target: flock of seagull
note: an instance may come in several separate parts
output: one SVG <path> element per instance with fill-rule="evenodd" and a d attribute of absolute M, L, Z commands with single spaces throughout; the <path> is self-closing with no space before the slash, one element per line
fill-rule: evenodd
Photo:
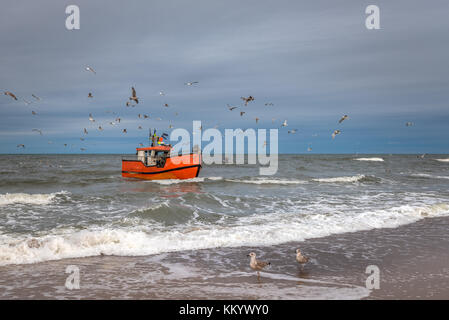
<path fill-rule="evenodd" d="M 256 271 L 257 271 L 258 280 L 260 280 L 260 273 L 263 269 L 271 264 L 270 262 L 260 261 L 256 259 L 256 255 L 253 251 L 246 256 L 250 257 L 250 268 Z M 301 270 L 302 270 L 304 266 L 309 260 L 309 258 L 303 255 L 302 254 L 300 249 L 299 248 L 295 250 L 296 256 L 296 260 L 299 264 L 301 266 Z"/>
<path fill-rule="evenodd" d="M 139 104 L 139 98 L 134 87 L 131 87 L 131 94 L 125 103 L 126 107 L 134 107 Z M 247 107 L 252 102 L 255 100 L 254 96 L 251 95 L 239 98 L 243 101 L 243 106 Z M 100 132 L 104 130 L 106 124 L 97 124 L 91 112 L 89 115 L 89 120 L 91 124 L 98 125 L 97 128 Z M 115 126 L 121 123 L 122 118 L 118 116 L 110 122 L 106 123 L 112 126 Z M 4 94 L 10 97 L 16 101 L 20 100 L 12 91 L 4 91 Z M 188 82 L 185 82 L 184 85 L 189 87 L 198 85 L 199 81 L 192 81 Z M 331 135 L 332 139 L 335 139 L 337 135 L 341 134 L 341 129 L 335 129 Z M 86 66 L 85 70 L 95 75 L 98 73 L 90 66 Z M 232 111 L 242 106 L 232 105 L 227 104 L 228 111 Z M 142 114 L 138 113 L 138 119 L 148 119 L 151 117 L 147 114 Z M 338 122 L 340 124 L 345 120 L 349 119 L 349 115 L 343 115 Z M 31 96 L 34 100 L 34 102 L 40 101 L 42 99 L 33 93 Z M 279 128 L 283 128 L 288 126 L 288 121 L 284 119 Z M 32 129 L 32 131 L 37 133 L 42 136 L 43 134 L 42 130 L 38 129 Z M 298 129 L 287 130 L 288 134 L 293 134 L 297 133 Z M 93 92 L 88 92 L 87 96 L 90 100 L 94 98 Z M 88 135 L 89 133 L 88 129 L 83 127 L 83 134 Z M 265 106 L 274 106 L 274 103 L 266 101 Z M 33 103 L 25 99 L 22 99 L 25 104 L 29 105 Z M 17 148 L 25 148 L 25 144 L 22 143 L 17 145 Z M 160 96 L 164 96 L 167 94 L 162 90 L 158 92 Z M 124 134 L 128 133 L 127 127 L 120 130 Z M 413 126 L 414 122 L 406 122 L 407 127 Z M 247 112 L 242 110 L 239 115 L 243 117 Z M 37 116 L 39 114 L 33 110 L 31 112 L 33 116 Z M 310 142 L 307 149 L 308 152 L 312 151 Z M 168 109 L 169 105 L 167 102 L 162 105 Z M 169 122 L 168 129 L 172 129 L 173 125 Z M 142 131 L 144 129 L 140 124 L 137 128 Z M 259 117 L 255 117 L 256 125 L 260 119 Z M 274 124 L 277 118 L 272 118 L 272 124 Z M 160 117 L 154 118 L 159 121 L 162 120 Z M 84 141 L 85 137 L 81 137 L 80 140 Z M 85 151 L 85 148 L 80 148 L 81 151 Z M 175 116 L 179 115 L 176 111 Z M 63 146 L 67 147 L 66 142 Z M 266 146 L 266 140 L 263 145 Z M 141 142 L 139 145 L 144 146 Z M 111 111 L 107 111 L 107 113 L 111 113 Z M 117 115 L 114 111 L 113 115 Z M 217 124 L 214 128 L 218 128 Z M 52 143 L 50 140 L 48 143 Z"/>

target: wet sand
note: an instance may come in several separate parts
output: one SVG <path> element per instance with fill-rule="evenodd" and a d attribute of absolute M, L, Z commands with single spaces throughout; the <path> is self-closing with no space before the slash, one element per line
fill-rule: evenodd
<path fill-rule="evenodd" d="M 397 228 L 375 230 L 342 234 L 295 243 L 289 243 L 266 247 L 254 248 L 248 247 L 211 249 L 134 257 L 104 256 L 62 260 L 23 265 L 0 266 L 0 299 L 7 299 L 449 299 L 449 217 L 427 219 Z M 273 264 L 262 274 L 259 282 L 255 273 L 249 267 L 249 260 L 246 255 L 251 251 L 255 251 L 260 259 L 269 261 Z M 364 284 L 369 275 L 364 272 L 368 265 L 377 265 L 380 271 L 380 289 L 368 290 Z M 77 265 L 80 271 L 80 289 L 69 290 L 65 286 L 66 278 L 70 275 L 65 273 L 67 265 Z M 298 246 L 312 260 L 302 271 L 295 261 L 295 250 Z"/>

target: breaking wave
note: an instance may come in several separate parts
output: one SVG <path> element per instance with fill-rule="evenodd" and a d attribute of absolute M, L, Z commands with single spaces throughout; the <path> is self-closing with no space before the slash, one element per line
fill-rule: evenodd
<path fill-rule="evenodd" d="M 52 203 L 58 195 L 66 194 L 70 194 L 68 192 L 64 191 L 54 193 L 46 194 L 38 194 L 16 193 L 12 193 L 0 194 L 0 206 L 15 204 L 25 204 L 40 205 L 44 205 Z"/>
<path fill-rule="evenodd" d="M 376 157 L 373 157 L 369 158 L 357 158 L 353 160 L 362 161 L 371 161 L 382 162 L 385 160 L 382 158 Z"/>
<path fill-rule="evenodd" d="M 313 179 L 313 181 L 318 182 L 332 183 L 345 182 L 358 182 L 363 180 L 367 178 L 365 175 L 357 175 L 355 176 L 340 177 L 326 178 L 319 178 Z"/>
<path fill-rule="evenodd" d="M 51 233 L 40 237 L 0 235 L 0 265 L 34 263 L 43 261 L 102 255 L 132 256 L 156 254 L 164 252 L 224 247 L 273 245 L 288 242 L 328 236 L 334 234 L 398 226 L 414 222 L 426 217 L 449 216 L 449 206 L 446 202 L 426 205 L 407 205 L 385 209 L 359 212 L 351 211 L 344 214 L 312 213 L 298 214 L 297 209 L 281 215 L 275 212 L 266 214 L 241 217 L 232 222 L 217 224 L 207 224 L 199 220 L 189 225 L 178 225 L 167 228 L 156 225 L 137 225 L 130 227 L 119 227 L 105 226 L 81 230 L 70 229 L 49 231 Z"/>
<path fill-rule="evenodd" d="M 260 185 L 265 184 L 282 184 L 286 185 L 291 184 L 300 184 L 307 183 L 307 181 L 301 180 L 294 180 L 280 179 L 276 179 L 261 178 L 257 179 L 241 179 L 243 180 L 237 179 L 226 179 L 226 181 L 231 182 L 239 183 L 252 184 L 256 184 Z"/>

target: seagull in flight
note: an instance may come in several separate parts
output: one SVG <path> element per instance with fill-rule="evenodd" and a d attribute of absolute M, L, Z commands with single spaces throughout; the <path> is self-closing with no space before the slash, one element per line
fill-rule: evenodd
<path fill-rule="evenodd" d="M 406 122 L 406 124 L 405 124 L 407 127 L 412 126 L 415 124 L 412 122 Z"/>
<path fill-rule="evenodd" d="M 345 120 L 348 119 L 348 115 L 344 115 L 339 121 L 339 123 L 341 123 Z"/>
<path fill-rule="evenodd" d="M 291 129 L 293 130 L 289 130 L 288 133 L 291 134 L 289 133 L 294 134 L 297 132 L 297 129 Z"/>
<path fill-rule="evenodd" d="M 230 106 L 228 103 L 227 106 L 230 111 L 231 111 L 237 108 L 237 106 Z"/>
<path fill-rule="evenodd" d="M 245 106 L 247 106 L 249 102 L 254 101 L 254 97 L 252 97 L 251 95 L 247 97 L 241 97 L 241 99 L 245 102 Z"/>
<path fill-rule="evenodd" d="M 85 127 L 84 130 L 84 134 L 86 134 L 87 136 L 88 132 L 86 128 Z"/>
<path fill-rule="evenodd" d="M 281 126 L 281 127 L 285 127 L 288 126 L 287 121 L 288 120 L 284 120 L 284 121 Z"/>
<path fill-rule="evenodd" d="M 42 131 L 38 129 L 32 129 L 33 132 L 37 132 L 41 135 L 43 135 Z"/>
<path fill-rule="evenodd" d="M 336 136 L 337 135 L 341 133 L 341 131 L 339 130 L 335 130 L 332 134 L 332 138 L 333 140 Z"/>
<path fill-rule="evenodd" d="M 135 88 L 133 87 L 131 88 L 132 92 L 132 96 L 128 99 L 132 101 L 134 101 L 137 105 L 139 102 L 138 97 L 137 97 Z"/>
<path fill-rule="evenodd" d="M 39 101 L 41 100 L 41 98 L 33 94 L 32 93 L 32 97 Z"/>
<path fill-rule="evenodd" d="M 184 83 L 185 85 L 190 86 L 195 85 L 193 84 L 197 84 L 200 82 L 196 81 L 192 81 L 194 82 L 188 82 Z"/>
<path fill-rule="evenodd" d="M 11 92 L 9 91 L 5 91 L 4 94 L 9 96 L 13 98 L 14 100 L 18 100 L 16 96 L 17 95 L 15 95 Z"/>
<path fill-rule="evenodd" d="M 23 144 L 19 144 L 18 143 L 17 148 L 21 148 L 19 147 L 24 148 L 25 148 L 25 145 Z"/>
<path fill-rule="evenodd" d="M 32 102 L 27 101 L 26 99 L 22 99 L 25 103 L 26 105 L 30 105 Z"/>
<path fill-rule="evenodd" d="M 34 111 L 32 111 L 32 115 L 36 115 L 38 114 Z"/>
<path fill-rule="evenodd" d="M 89 71 L 95 74 L 96 74 L 96 72 L 92 67 L 88 66 L 87 65 L 85 69 L 87 70 L 85 71 Z"/>
<path fill-rule="evenodd" d="M 88 98 L 93 98 L 93 96 L 91 92 L 88 93 Z"/>
<path fill-rule="evenodd" d="M 242 112 L 244 111 L 240 112 L 240 116 L 242 116 L 247 112 Z"/>
<path fill-rule="evenodd" d="M 95 120 L 90 112 L 89 117 L 89 121 L 93 122 L 91 123 L 95 122 Z"/>

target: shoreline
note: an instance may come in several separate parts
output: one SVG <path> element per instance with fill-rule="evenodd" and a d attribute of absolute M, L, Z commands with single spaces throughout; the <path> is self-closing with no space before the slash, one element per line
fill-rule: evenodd
<path fill-rule="evenodd" d="M 166 253 L 147 256 L 101 256 L 58 260 L 29 264 L 0 266 L 0 299 L 449 299 L 449 217 L 424 218 L 414 223 L 398 227 L 331 235 L 326 237 L 272 246 L 253 248 L 246 247 L 206 249 L 191 251 Z M 257 252 L 261 260 L 269 260 L 273 265 L 261 274 L 261 281 L 257 282 L 257 276 L 248 266 L 249 261 L 246 255 L 251 251 Z M 365 273 L 367 265 L 377 265 L 380 270 L 380 290 L 368 290 L 365 286 L 366 278 L 370 275 Z M 70 265 L 78 266 L 80 271 L 80 290 L 69 290 L 64 286 L 68 275 L 65 268 Z M 312 260 L 302 271 L 295 262 L 293 253 L 297 246 Z"/>

